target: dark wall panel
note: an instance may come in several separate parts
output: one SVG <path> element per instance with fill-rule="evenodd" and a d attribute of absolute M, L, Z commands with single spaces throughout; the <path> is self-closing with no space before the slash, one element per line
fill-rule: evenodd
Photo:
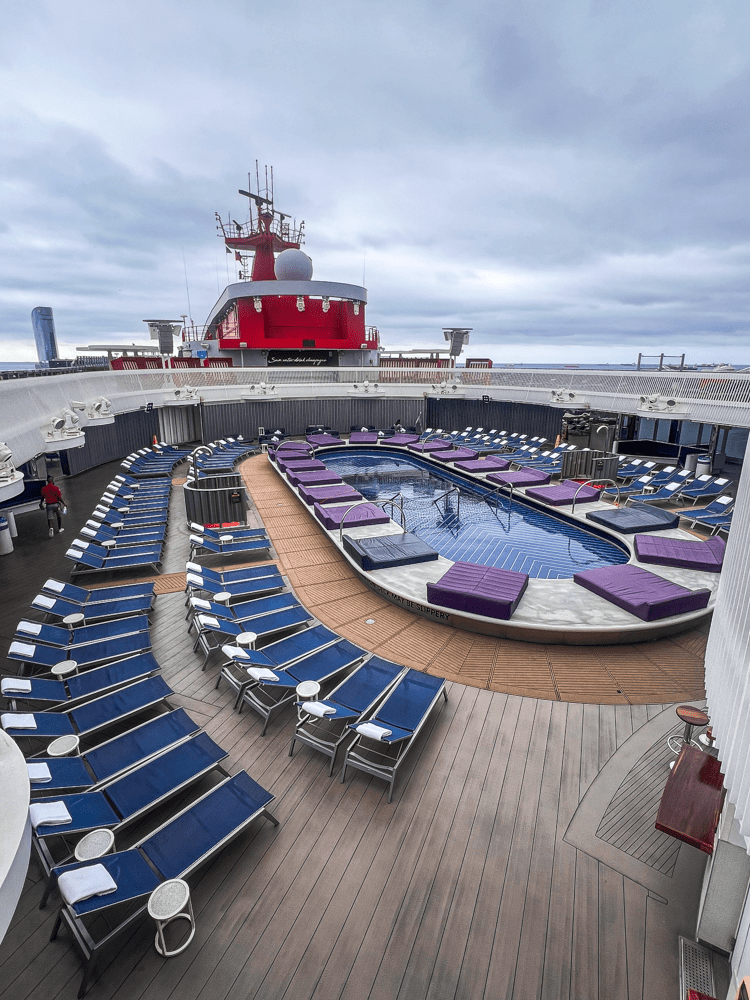
<path fill-rule="evenodd" d="M 373 425 L 380 428 L 390 427 L 399 419 L 403 425 L 413 425 L 423 409 L 423 399 L 378 398 L 374 394 L 371 398 L 361 397 L 344 398 L 264 400 L 236 403 L 204 404 L 202 408 L 202 421 L 204 441 L 211 441 L 221 437 L 240 433 L 247 438 L 257 438 L 259 425 L 268 432 L 283 427 L 288 435 L 303 435 L 306 427 L 312 424 L 324 424 L 335 430 L 348 432 L 351 425 Z"/>
<path fill-rule="evenodd" d="M 152 445 L 154 434 L 158 437 L 159 429 L 158 410 L 151 411 L 141 410 L 116 415 L 114 424 L 102 426 L 90 425 L 84 426 L 86 442 L 83 448 L 71 449 L 61 453 L 61 464 L 64 472 L 73 475 L 119 458 L 123 458 L 134 450 Z"/>
<path fill-rule="evenodd" d="M 462 430 L 468 426 L 525 433 L 531 436 L 544 436 L 553 442 L 561 430 L 563 409 L 549 406 L 505 401 L 492 401 L 485 403 L 480 400 L 455 399 L 431 396 L 427 401 L 425 426 L 450 430 Z"/>

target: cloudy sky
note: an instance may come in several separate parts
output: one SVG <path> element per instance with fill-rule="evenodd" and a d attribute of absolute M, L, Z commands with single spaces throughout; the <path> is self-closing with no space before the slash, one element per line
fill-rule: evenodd
<path fill-rule="evenodd" d="M 522 4 L 484 0 L 362 0 L 268 3 L 251 0 L 108 0 L 33 0 L 5 8 L 0 36 L 0 359 L 35 359 L 29 313 L 37 304 L 53 307 L 61 353 L 73 356 L 73 347 L 107 341 L 146 342 L 144 318 L 190 316 L 201 324 L 234 270 L 216 234 L 214 212 L 245 220 L 248 202 L 238 195 L 256 161 L 274 166 L 277 207 L 304 220 L 316 279 L 363 283 L 369 288 L 368 322 L 378 326 L 386 346 L 437 345 L 444 325 L 473 327 L 470 354 L 502 361 L 635 361 L 637 353 L 687 353 L 689 361 L 750 361 L 749 220 L 750 8 L 745 0 L 530 0 Z"/>

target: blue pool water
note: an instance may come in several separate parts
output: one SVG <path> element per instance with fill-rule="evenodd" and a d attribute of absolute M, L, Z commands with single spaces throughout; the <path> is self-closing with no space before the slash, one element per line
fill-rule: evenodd
<path fill-rule="evenodd" d="M 321 456 L 327 467 L 336 472 L 369 500 L 381 503 L 397 494 L 401 495 L 407 528 L 449 559 L 499 567 L 524 572 L 535 578 L 569 578 L 582 570 L 628 562 L 628 555 L 612 542 L 515 500 L 510 508 L 507 496 L 501 496 L 498 502 L 484 500 L 482 490 L 455 477 L 437 475 L 412 457 L 395 457 L 372 451 L 358 451 L 356 455 L 328 453 Z M 439 499 L 456 484 L 460 484 L 460 501 L 455 494 Z M 388 505 L 386 510 L 398 524 L 401 515 Z"/>

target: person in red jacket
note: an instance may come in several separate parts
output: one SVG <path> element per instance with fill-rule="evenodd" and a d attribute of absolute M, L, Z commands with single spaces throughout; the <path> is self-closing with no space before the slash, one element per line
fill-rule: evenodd
<path fill-rule="evenodd" d="M 54 533 L 54 521 L 56 516 L 57 521 L 58 533 L 62 533 L 64 529 L 62 526 L 62 512 L 64 505 L 63 497 L 60 490 L 54 483 L 53 477 L 49 476 L 46 483 L 42 488 L 41 493 L 42 498 L 40 504 L 40 510 L 46 506 L 49 533 L 49 537 L 53 537 Z"/>

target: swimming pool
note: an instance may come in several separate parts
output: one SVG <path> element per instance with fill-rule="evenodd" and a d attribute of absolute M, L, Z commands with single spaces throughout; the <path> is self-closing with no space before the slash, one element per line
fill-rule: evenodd
<path fill-rule="evenodd" d="M 569 578 L 582 570 L 628 562 L 628 554 L 612 542 L 514 499 L 511 507 L 506 495 L 489 502 L 483 498 L 487 491 L 456 476 L 440 475 L 414 457 L 387 455 L 374 451 L 357 450 L 357 454 L 328 452 L 320 456 L 329 467 L 370 500 L 380 503 L 397 494 L 402 498 L 407 530 L 417 535 L 447 558 L 456 561 L 465 561 L 523 572 L 534 578 Z M 385 509 L 398 524 L 401 516 L 392 506 Z M 458 484 L 461 493 L 445 494 Z"/>

